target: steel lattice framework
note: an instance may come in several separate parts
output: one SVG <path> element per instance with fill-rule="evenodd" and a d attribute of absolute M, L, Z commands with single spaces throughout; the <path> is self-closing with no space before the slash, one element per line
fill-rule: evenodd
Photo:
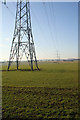
<path fill-rule="evenodd" d="M 19 63 L 21 60 L 23 56 L 24 53 L 31 67 L 31 70 L 33 70 L 33 61 L 34 61 L 37 68 L 38 69 L 39 69 L 38 66 L 36 56 L 34 43 L 33 38 L 31 24 L 30 9 L 30 5 L 29 0 L 17 0 L 17 5 L 16 16 L 15 27 L 13 37 L 12 44 L 11 48 L 9 61 L 8 66 L 8 71 L 10 67 L 12 62 L 13 62 L 13 61 L 16 56 L 17 69 L 18 71 Z"/>

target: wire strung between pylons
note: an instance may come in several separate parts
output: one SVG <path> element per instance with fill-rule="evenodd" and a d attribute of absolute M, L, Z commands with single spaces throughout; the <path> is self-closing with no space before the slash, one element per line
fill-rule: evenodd
<path fill-rule="evenodd" d="M 9 7 L 3 2 L 2 3 L 7 9 L 12 16 L 15 17 L 14 13 L 13 13 Z"/>
<path fill-rule="evenodd" d="M 46 16 L 48 24 L 49 30 L 51 37 L 51 38 L 53 42 L 53 37 L 50 24 L 48 15 L 47 10 L 45 4 L 45 2 L 43 2 L 44 9 Z"/>
<path fill-rule="evenodd" d="M 38 30 L 36 30 L 38 33 L 38 36 L 37 36 L 39 40 L 39 37 L 38 37 L 40 33 L 42 33 L 41 35 L 43 35 L 44 41 L 46 39 L 44 35 L 42 29 L 41 25 L 38 20 L 38 18 L 34 10 L 31 8 L 32 13 L 37 24 L 38 29 Z M 41 30 L 39 31 L 38 31 L 39 29 Z"/>
<path fill-rule="evenodd" d="M 46 19 L 48 23 L 49 30 L 52 41 L 55 40 L 53 38 L 53 34 L 52 33 L 50 24 L 49 19 L 49 18 L 46 5 L 45 4 L 45 2 L 43 2 L 43 6 L 44 6 L 43 8 L 45 12 L 46 16 L 47 19 Z M 8 10 L 11 14 L 14 18 L 15 16 L 11 10 L 7 5 L 3 3 Z M 54 18 L 55 18 L 54 13 L 55 12 L 51 10 L 52 8 L 53 10 L 53 5 L 51 5 L 53 4 L 49 5 L 49 10 L 50 8 L 51 12 L 53 17 Z M 56 32 L 56 25 L 54 23 L 55 31 Z M 36 22 L 37 20 L 38 25 L 39 25 L 38 20 L 37 18 Z M 57 45 L 59 44 L 56 43 L 57 48 L 58 46 Z M 56 39 L 57 41 L 57 37 L 56 35 Z M 41 27 L 41 26 L 38 27 L 42 28 Z M 56 34 L 57 34 L 58 33 L 56 33 Z M 58 50 L 59 52 L 59 49 Z M 53 20 L 54 20 L 54 19 L 53 19 Z"/>
<path fill-rule="evenodd" d="M 54 22 L 54 26 L 55 30 L 54 29 L 55 32 L 54 34 L 55 38 L 54 36 L 55 40 L 54 38 L 55 41 L 56 51 L 59 51 L 59 55 L 60 57 L 60 52 L 57 39 L 57 34 L 55 21 L 55 19 L 54 8 L 53 4 L 50 5 L 49 3 L 49 8 L 52 14 L 53 22 Z M 52 35 L 52 40 L 53 38 L 53 33 Z M 51 31 L 51 26 L 49 26 L 50 28 Z M 52 32 L 53 31 L 49 32 L 52 33 Z M 47 14 L 47 16 L 48 16 L 48 15 Z M 48 21 L 49 21 L 49 20 L 48 19 Z"/>
<path fill-rule="evenodd" d="M 54 23 L 55 31 L 55 36 L 57 43 L 56 41 L 57 46 L 57 50 L 59 53 L 59 60 L 60 58 L 60 47 L 59 42 L 57 36 L 58 36 L 57 33 L 56 23 L 55 18 L 54 9 L 54 5 L 53 4 L 51 5 L 53 10 L 52 14 L 54 18 L 54 21 L 55 25 Z"/>

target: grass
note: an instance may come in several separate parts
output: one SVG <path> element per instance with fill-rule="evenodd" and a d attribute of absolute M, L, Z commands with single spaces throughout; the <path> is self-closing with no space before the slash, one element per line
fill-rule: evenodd
<path fill-rule="evenodd" d="M 24 71 L 26 68 L 29 70 L 30 70 L 30 69 L 25 66 L 23 66 L 24 70 L 22 71 L 7 71 L 3 72 L 2 76 L 3 80 L 3 84 L 1 85 L 5 86 L 26 87 L 57 87 L 62 88 L 60 87 L 64 88 L 68 87 L 69 88 L 74 88 L 78 86 L 78 68 L 77 63 L 65 63 L 59 64 L 49 63 L 46 63 L 38 65 L 40 66 L 40 71 Z M 4 68 L 3 66 L 3 70 L 8 68 Z M 14 65 L 13 68 L 11 69 L 14 69 Z M 21 67 L 22 69 L 22 66 Z"/>
<path fill-rule="evenodd" d="M 3 118 L 7 119 L 11 118 L 16 119 L 27 119 L 32 118 L 36 119 L 51 118 L 60 118 L 58 119 L 66 118 L 70 118 L 74 119 L 78 117 L 78 64 L 73 62 L 74 63 L 63 63 L 57 64 L 49 62 L 51 63 L 49 63 L 43 62 L 45 63 L 39 63 L 40 69 L 40 71 L 30 71 L 30 69 L 28 66 L 26 71 L 26 65 L 20 66 L 21 69 L 23 66 L 24 70 L 22 71 L 23 70 L 15 71 L 13 70 L 15 66 L 12 66 L 11 71 L 5 71 L 7 68 L 7 66 L 3 66 L 2 79 L 2 93 L 3 91 L 2 100 L 2 112 Z"/>

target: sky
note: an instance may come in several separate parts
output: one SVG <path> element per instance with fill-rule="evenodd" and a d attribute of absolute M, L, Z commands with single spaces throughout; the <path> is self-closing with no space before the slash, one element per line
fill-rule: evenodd
<path fill-rule="evenodd" d="M 57 57 L 57 52 L 61 59 L 72 58 L 77 58 L 78 56 L 78 3 L 76 2 L 32 2 L 30 3 L 31 21 L 32 25 L 32 29 L 34 40 L 36 52 L 37 59 L 56 59 Z M 12 42 L 13 35 L 15 24 L 16 6 L 16 2 L 7 2 L 8 9 L 4 4 L 0 4 L 2 10 L 2 14 L 0 14 L 0 18 L 2 18 L 2 23 L 0 22 L 1 29 L 2 29 L 1 33 L 0 42 L 0 61 L 9 60 L 10 51 Z"/>

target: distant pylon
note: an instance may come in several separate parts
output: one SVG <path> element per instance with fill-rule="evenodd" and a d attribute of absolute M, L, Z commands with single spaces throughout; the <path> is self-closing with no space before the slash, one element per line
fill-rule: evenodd
<path fill-rule="evenodd" d="M 61 61 L 60 60 L 60 53 L 57 51 L 56 50 L 57 54 L 57 62 Z"/>
<path fill-rule="evenodd" d="M 13 37 L 12 44 L 11 48 L 9 61 L 8 66 L 8 71 L 16 55 L 17 70 L 18 70 L 19 64 L 19 63 L 21 60 L 23 56 L 24 53 L 30 65 L 32 71 L 33 69 L 33 61 L 34 61 L 37 68 L 38 69 L 39 69 L 38 66 L 36 56 L 34 43 L 33 38 L 31 24 L 30 9 L 30 5 L 29 0 L 17 0 L 17 5 L 16 16 L 15 27 Z"/>

